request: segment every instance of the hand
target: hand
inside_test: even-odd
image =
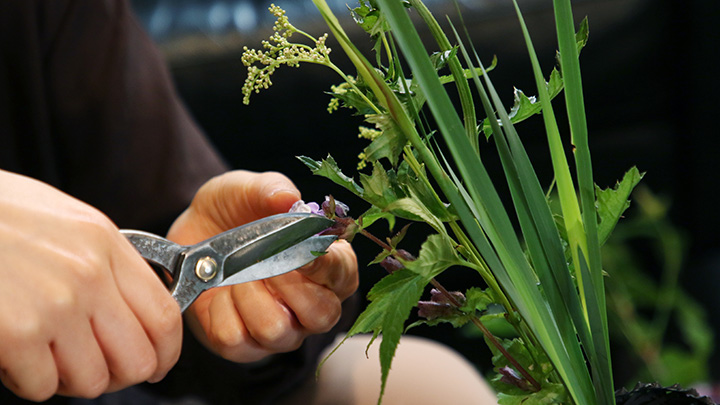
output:
[[[332,243],[327,253],[300,269],[280,276],[254,282],[212,289],[204,292],[186,312],[188,323],[199,340],[220,356],[236,362],[252,362],[274,353],[291,351],[299,347],[307,335],[329,331],[340,318],[341,302],[352,294],[358,286],[357,264],[354,252],[346,240]],[[258,173],[237,171],[227,173],[208,182],[199,190],[191,205],[175,222],[169,231],[168,238],[180,244],[193,244],[226,230],[271,215],[287,212],[291,205],[300,198],[300,194],[290,180],[278,173]]]
[[[108,218],[95,209],[43,183],[22,176],[0,171],[0,293],[0,381],[18,396],[40,402],[55,394],[83,397],[93,397],[147,380],[160,380],[177,360],[181,349],[182,327],[179,308],[157,276]]]

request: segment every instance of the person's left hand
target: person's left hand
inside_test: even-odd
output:
[[[271,354],[296,350],[308,335],[329,331],[340,318],[341,303],[355,291],[358,284],[357,261],[350,244],[341,239],[331,245],[326,255],[321,256],[302,268],[283,275],[259,281],[212,289],[204,292],[186,312],[188,324],[198,339],[211,350],[224,358],[237,362],[250,362],[259,360]],[[189,208],[175,221],[168,234],[168,239],[184,245],[193,244],[229,229],[271,215],[287,212],[292,204],[300,198],[300,193],[288,178],[278,173],[256,173],[244,171],[233,171],[212,179],[199,190]]]

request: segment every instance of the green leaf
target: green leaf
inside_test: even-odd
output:
[[[516,88],[514,92],[514,103],[508,115],[513,124],[521,122],[542,111],[542,106],[535,96],[529,97],[521,90]],[[557,69],[553,69],[547,84],[547,88],[551,99],[553,99],[562,91],[563,85],[561,76]],[[487,118],[483,122],[481,126],[487,138],[491,137],[493,130]]]
[[[388,205],[385,209],[403,216],[407,218],[425,222],[432,227],[438,232],[445,232],[442,221],[438,218],[426,207],[420,203],[418,199],[414,196],[410,196],[412,197],[400,199]]]
[[[502,340],[502,345],[513,358],[539,382],[543,382],[554,369],[550,361],[544,353],[531,346],[526,345],[520,338],[508,340]],[[493,345],[488,344],[493,354],[492,362],[496,371],[500,368],[505,367],[512,367],[512,365],[504,355]],[[497,389],[496,379],[493,379],[493,385]]]
[[[401,269],[387,276],[378,282],[368,293],[368,298],[371,302],[358,318],[348,333],[348,337],[361,333],[371,332],[376,336],[381,333],[383,338],[380,347],[380,359],[382,375],[381,398],[384,392],[391,363],[404,328],[404,323],[408,318],[412,309],[418,302],[426,285],[430,280],[426,277],[412,272],[406,269]]]
[[[581,22],[580,26],[576,32],[575,39],[577,44],[578,54],[584,48],[587,43],[589,35],[589,26],[588,19],[586,16]]]
[[[394,227],[396,219],[394,214],[381,210],[379,207],[373,206],[361,215],[359,220],[361,225],[363,229],[368,227],[378,220],[383,219],[387,220],[389,226],[389,230],[392,230]]]
[[[425,276],[429,279],[438,275],[448,268],[455,265],[462,266],[468,265],[458,256],[449,237],[437,234],[433,234],[428,237],[421,247],[419,257],[413,261],[402,261],[407,269],[419,275]]]
[[[659,361],[663,366],[665,373],[659,382],[661,385],[679,384],[686,387],[701,383],[708,381],[709,371],[708,358],[695,355],[679,347],[670,346],[663,349],[659,356]]]
[[[373,170],[371,175],[360,173],[360,181],[364,191],[362,195],[363,199],[375,206],[384,209],[389,205],[401,198],[405,198],[405,194],[399,186],[397,182],[397,174],[392,170],[385,170],[382,164],[377,161],[373,163]]]
[[[518,332],[507,320],[504,312],[500,313],[495,313],[483,315],[479,318],[483,324],[494,336],[505,339],[510,339],[519,337]]]
[[[562,384],[552,383],[546,383],[541,386],[541,391],[529,393],[527,391],[523,391],[512,393],[508,393],[502,392],[498,393],[498,405],[535,405],[558,404],[567,404],[568,398],[565,388]]]
[[[297,158],[307,166],[310,168],[313,174],[328,178],[337,184],[344,187],[348,190],[357,195],[362,197],[363,189],[350,177],[344,175],[333,158],[329,154],[328,157],[321,161],[317,161],[305,156],[298,156]]]
[[[429,183],[425,170],[424,165],[412,165],[408,164],[408,158],[398,167],[398,181],[400,185],[408,190],[407,194],[415,198],[436,217],[443,222],[456,221],[458,218],[456,214],[450,211],[449,206],[443,202]]]
[[[351,12],[353,18],[358,25],[365,31],[372,36],[374,36],[382,31],[382,15],[378,9],[374,8],[371,4],[361,1],[361,6],[352,9]]]
[[[467,290],[465,294],[466,298],[466,302],[461,308],[462,311],[467,312],[483,311],[491,304],[495,302],[491,294],[486,290],[480,288],[474,287]]]
[[[325,92],[341,101],[343,107],[355,110],[354,115],[364,116],[368,114],[374,114],[375,110],[372,105],[368,103],[368,100],[372,101],[376,101],[374,96],[364,84],[360,77],[356,82],[356,87],[363,93],[362,95],[352,87],[346,86],[339,86],[333,87],[333,91]]]
[[[438,71],[445,67],[447,65],[450,58],[456,57],[457,51],[457,47],[454,47],[446,51],[433,53],[430,57],[431,60],[435,69]]]
[[[393,167],[397,166],[400,154],[407,143],[407,139],[394,120],[388,114],[374,114],[366,115],[365,119],[368,123],[375,124],[376,128],[382,131],[382,134],[375,139],[364,151],[368,160],[375,161],[386,157],[391,163]]]
[[[708,324],[705,311],[693,298],[684,293],[679,293],[677,299],[675,310],[677,314],[679,328],[684,338],[684,340],[695,355],[706,361],[713,350],[713,344],[714,338],[712,329]],[[700,378],[698,381],[707,381]]]
[[[598,231],[598,239],[602,245],[605,243],[613,230],[625,211],[630,205],[629,197],[635,187],[643,176],[635,166],[626,173],[621,181],[616,184],[614,188],[608,188],[603,190],[596,186],[597,209],[599,218]]]

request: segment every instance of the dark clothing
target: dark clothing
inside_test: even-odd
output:
[[[0,168],[42,180],[100,209],[121,227],[164,232],[171,220],[185,208],[199,186],[211,177],[224,171],[226,167],[194,123],[177,97],[162,57],[134,18],[127,3],[120,0],[4,0],[0,6]],[[198,398],[213,404],[273,403],[276,398],[312,373],[318,353],[334,338],[334,333],[308,338],[300,350],[275,356],[263,365],[244,365],[227,362],[213,355],[186,333],[181,360],[162,383],[146,384],[92,401],[53,398],[49,403],[164,404],[175,398]],[[23,403],[0,384],[0,405]]]
[[[161,56],[134,18],[126,2],[111,0],[73,1],[11,0],[0,3],[0,132],[3,146],[0,150],[0,168],[44,181],[102,210],[121,227],[147,228],[169,220],[186,206],[197,188],[210,177],[225,170],[224,165],[190,118],[178,99]]]

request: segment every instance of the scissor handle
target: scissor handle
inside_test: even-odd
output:
[[[336,237],[332,236],[312,236],[331,225],[332,221],[313,214],[294,213],[271,216],[227,231],[191,246],[182,246],[152,233],[130,230],[120,230],[147,261],[168,271],[172,279],[168,288],[183,311],[205,290],[222,285],[230,285],[267,278],[286,273],[312,261],[319,252],[324,252]]]

